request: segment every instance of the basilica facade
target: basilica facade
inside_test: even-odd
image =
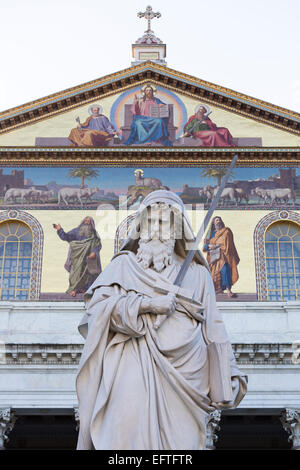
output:
[[[300,396],[299,392],[300,322],[300,114],[168,68],[166,62],[166,46],[148,26],[147,32],[132,45],[133,61],[130,67],[99,79],[0,113],[0,447],[9,449],[74,448],[79,425],[75,379],[83,344],[77,328],[84,311],[84,292],[117,252],[143,199],[156,189],[168,189],[180,196],[192,221],[194,232],[198,231],[232,159],[237,156],[237,161],[213,215],[223,223],[219,231],[212,223],[208,228],[201,248],[210,265],[218,304],[228,331],[238,366],[248,377],[248,393],[237,409],[209,414],[207,428],[207,449],[300,449]],[[70,255],[70,243],[84,239],[86,226],[92,226],[96,235],[90,242],[88,257],[79,252],[76,259]],[[218,255],[210,252],[211,242],[221,246]]]

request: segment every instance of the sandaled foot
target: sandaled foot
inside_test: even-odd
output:
[[[229,291],[228,293],[227,291],[227,296],[231,298],[236,297],[236,294],[232,293],[234,292]]]

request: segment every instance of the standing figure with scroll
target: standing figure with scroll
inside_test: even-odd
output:
[[[168,120],[169,118],[167,105],[159,99],[154,97],[155,89],[152,85],[148,84],[142,88],[142,97],[138,98],[135,94],[134,102],[131,107],[131,111],[133,115],[133,120],[131,126],[131,131],[129,137],[124,143],[126,145],[151,143],[153,142],[165,146],[171,146],[168,134]]]
[[[221,217],[217,216],[213,218],[208,237],[204,241],[203,251],[207,253],[207,260],[209,264],[216,292],[219,293],[226,291],[228,297],[235,297],[236,295],[231,291],[232,285],[236,283],[239,277],[237,266],[240,260],[235,246],[233,234],[230,228],[226,227]]]

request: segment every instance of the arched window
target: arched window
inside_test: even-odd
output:
[[[258,296],[260,300],[280,301],[289,300],[300,300],[300,217],[297,213],[289,211],[276,211],[263,218],[255,229],[255,238],[257,278]]]
[[[42,250],[43,234],[42,229],[38,221],[28,213],[21,211],[11,210],[0,212],[0,300],[27,300],[38,299],[40,291],[41,272]]]
[[[1,300],[27,300],[29,296],[30,279],[31,275],[32,253],[32,233],[29,226],[22,222],[12,221],[9,221],[0,223],[0,296]]]
[[[265,236],[265,244],[268,294],[269,300],[298,300],[300,297],[300,225],[293,223],[285,221],[275,223],[268,227]]]

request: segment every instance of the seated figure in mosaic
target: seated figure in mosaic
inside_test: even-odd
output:
[[[79,146],[84,147],[89,146],[100,147],[107,146],[109,142],[112,138],[118,134],[112,125],[107,117],[102,114],[102,106],[93,104],[89,108],[89,112],[90,116],[82,125],[79,121],[77,128],[72,129],[70,134],[68,138],[72,141],[75,146]],[[80,120],[77,118],[77,122]]]
[[[165,146],[171,146],[168,133],[168,117],[151,117],[151,106],[164,106],[164,103],[159,99],[154,96],[155,90],[152,85],[148,84],[142,90],[142,98],[135,95],[131,110],[133,117],[130,134],[128,138],[124,143],[126,145],[152,143],[156,143]]]
[[[208,116],[211,112],[208,106],[204,105],[198,105],[195,110],[195,114],[190,117],[188,121],[184,127],[184,133],[183,137],[191,136],[199,140],[199,146],[210,147],[224,147],[233,146],[233,138],[228,129],[221,127],[217,127],[211,120]]]

